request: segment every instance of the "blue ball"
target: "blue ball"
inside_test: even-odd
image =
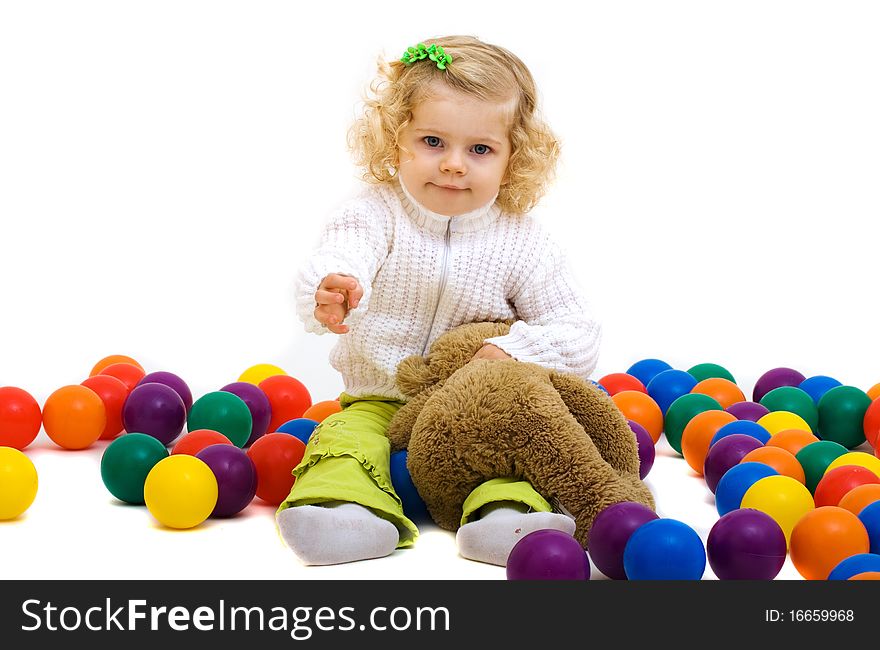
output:
[[[798,388],[808,393],[817,406],[823,394],[832,388],[842,385],[841,382],[831,377],[820,375],[807,378],[799,384]]]
[[[610,395],[607,389],[599,383],[590,379],[588,379],[588,380],[592,385],[601,390],[607,394]]]
[[[691,392],[697,382],[694,377],[685,371],[674,369],[668,369],[657,373],[646,386],[647,392],[659,406],[664,415],[672,403],[678,398]]]
[[[697,533],[689,526],[677,520],[661,518],[650,521],[642,525],[633,532],[626,544],[623,555],[624,572],[629,580],[700,580],[705,570],[706,562],[706,552],[702,541]]]
[[[626,373],[635,377],[640,380],[643,385],[646,387],[657,373],[673,368],[668,363],[659,359],[648,358],[639,361],[630,366]]]
[[[858,517],[865,527],[868,533],[870,545],[870,552],[876,554],[880,554],[880,502],[874,502],[866,506],[859,512]]]
[[[283,423],[276,431],[290,434],[301,440],[304,444],[308,444],[309,439],[313,431],[318,425],[317,421],[306,418],[297,418]]]
[[[847,580],[851,577],[860,573],[867,572],[875,572],[880,571],[880,555],[873,553],[861,553],[849,557],[841,561],[831,572],[828,577],[828,580]]]
[[[721,517],[732,511],[738,509],[741,505],[743,497],[748,489],[756,482],[761,479],[770,476],[777,475],[778,471],[766,464],[755,462],[745,462],[733,466],[725,473],[718,482],[715,492],[716,508]]]
[[[401,499],[405,516],[413,521],[430,519],[426,505],[420,496],[411,478],[407,465],[407,450],[402,450],[390,454],[390,469],[392,484],[396,493]]]
[[[763,444],[767,443],[771,436],[770,432],[764,427],[750,420],[737,420],[728,423],[719,428],[711,440],[709,447],[713,445],[719,440],[727,436],[735,434],[741,434],[748,435],[757,439]]]

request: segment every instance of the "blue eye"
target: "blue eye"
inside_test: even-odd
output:
[[[429,147],[436,147],[440,146],[441,142],[439,137],[433,136],[427,136],[422,139]]]
[[[492,150],[489,146],[482,144],[476,144],[473,148],[475,154],[482,155],[488,154]]]

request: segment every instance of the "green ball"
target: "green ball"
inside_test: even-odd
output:
[[[805,391],[799,388],[791,386],[781,386],[766,393],[760,400],[760,404],[766,407],[770,412],[785,411],[794,413],[805,419],[812,433],[818,431],[819,416],[817,407],[811,396]]]
[[[250,436],[252,428],[252,415],[246,403],[239,397],[231,392],[221,391],[215,391],[204,395],[194,402],[187,419],[187,428],[189,432],[201,429],[208,429],[216,431],[224,435],[235,445],[240,448],[246,444]]]
[[[814,493],[829,464],[838,457],[848,452],[844,446],[831,440],[822,440],[805,445],[796,455],[796,458],[804,470],[805,476],[805,484],[811,493]]]
[[[866,441],[863,424],[864,415],[871,403],[870,397],[861,389],[851,386],[842,385],[830,389],[823,394],[818,403],[818,436],[824,440],[832,440],[850,449],[858,446]]]
[[[726,379],[735,384],[736,382],[733,375],[724,367],[713,363],[701,363],[687,370],[698,382],[711,378],[721,378]]]
[[[102,456],[100,466],[102,481],[111,494],[119,500],[132,504],[144,504],[144,487],[147,475],[158,462],[169,456],[168,450],[157,438],[143,433],[126,433],[112,441],[105,450]]]
[[[682,455],[682,449],[681,445],[684,428],[695,415],[708,410],[723,410],[719,402],[710,396],[699,393],[689,393],[680,396],[674,400],[667,410],[664,419],[664,430],[667,441],[676,452]]]

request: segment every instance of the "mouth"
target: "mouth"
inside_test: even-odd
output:
[[[443,189],[455,191],[462,191],[468,188],[464,188],[449,184],[434,184],[435,186],[440,188]]]

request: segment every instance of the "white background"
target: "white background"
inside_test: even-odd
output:
[[[440,34],[467,33],[510,48],[529,65],[539,84],[546,116],[564,144],[559,179],[540,207],[541,218],[561,239],[606,332],[596,378],[654,356],[682,369],[707,361],[730,369],[748,396],[759,374],[778,365],[829,376],[866,390],[880,380],[876,300],[880,161],[880,9],[873,2],[554,2],[391,3],[175,2],[5,2],[0,9],[0,384],[22,387],[42,403],[52,390],[82,381],[96,361],[112,353],[134,356],[150,371],[168,370],[185,378],[197,397],[235,380],[250,365],[273,362],[308,385],[315,401],[335,398],[343,386],[326,359],[334,337],[305,335],[294,314],[291,292],[294,269],[313,244],[323,216],[359,188],[344,136],[378,56],[395,57],[407,46]],[[144,508],[121,506],[104,488],[97,468],[106,442],[81,452],[62,452],[42,434],[27,450],[41,475],[38,499],[23,518],[0,524],[0,578],[504,578],[504,570],[457,558],[452,534],[427,526],[416,547],[380,561],[304,569],[274,534],[271,507],[254,503],[242,516],[177,533],[159,527]],[[692,525],[704,539],[717,517],[706,485],[661,441],[649,481],[661,514]],[[799,577],[789,563],[779,577]]]

